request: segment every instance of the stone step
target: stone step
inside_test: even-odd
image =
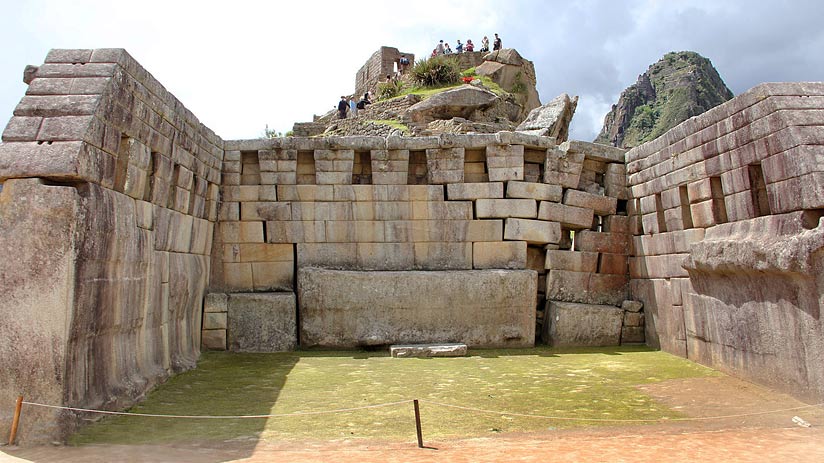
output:
[[[467,355],[467,348],[466,344],[460,343],[445,343],[443,344],[424,344],[402,345],[394,345],[390,346],[390,352],[392,357],[401,358],[410,358],[414,357],[418,358],[441,357],[458,357]]]

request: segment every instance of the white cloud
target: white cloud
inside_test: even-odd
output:
[[[7,46],[0,61],[0,119],[7,119],[26,88],[20,81],[24,64],[40,64],[49,48],[124,47],[207,125],[226,138],[258,137],[266,124],[282,132],[290,129],[293,122],[307,120],[332,108],[340,94],[353,92],[355,72],[383,44],[421,55],[429,53],[439,38],[451,42],[500,33],[505,44],[535,62],[540,96],[544,102],[563,92],[581,96],[572,131],[573,137],[588,140],[596,135],[605,114],[622,90],[668,50],[694,50],[710,58],[736,94],[761,81],[790,80],[821,80],[824,64],[819,60],[824,34],[817,22],[823,15],[824,5],[814,1],[794,1],[780,8],[770,1],[681,1],[631,0],[619,2],[590,0],[568,1],[420,1],[403,4],[375,1],[230,2],[145,0],[139,3],[91,1],[32,1],[0,0],[0,38]]]

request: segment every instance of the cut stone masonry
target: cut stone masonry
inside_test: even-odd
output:
[[[194,367],[201,348],[259,352],[311,347],[372,347],[403,343],[464,343],[470,347],[529,347],[537,340],[559,346],[591,346],[641,342],[812,400],[824,398],[824,338],[819,309],[824,171],[821,167],[824,83],[765,84],[678,126],[660,138],[627,152],[610,147],[510,132],[422,137],[341,137],[222,140],[200,122],[122,49],[52,50],[34,75],[0,143],[0,249],[8,256],[0,278],[0,368],[0,433],[4,432],[12,402],[22,390],[32,401],[77,407],[123,410],[169,375]],[[75,415],[32,409],[23,423],[21,442],[41,442],[64,438],[80,421]]]

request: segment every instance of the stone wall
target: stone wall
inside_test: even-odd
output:
[[[199,355],[201,304],[209,273],[209,256],[217,211],[223,141],[203,125],[131,57],[121,49],[52,50],[40,66],[3,133],[0,154],[0,248],[6,256],[0,278],[0,394],[0,433],[7,433],[15,398],[22,393],[28,401],[88,408],[123,409],[173,373],[193,367]],[[75,415],[27,407],[20,434],[21,443],[58,440],[71,431],[77,421]]]
[[[394,76],[398,68],[398,64],[402,54],[409,60],[411,66],[413,65],[415,56],[411,53],[401,52],[396,48],[383,46],[373,54],[359,70],[356,75],[355,92],[354,94],[356,98],[360,98],[368,91],[376,92],[378,82],[384,81],[387,75]]]
[[[461,342],[469,346],[498,347],[531,347],[534,342],[537,273],[529,270],[509,270],[385,272],[344,271],[313,268],[302,268],[299,275],[299,293],[301,318],[300,341],[303,347],[374,347],[402,343],[430,343]]]
[[[227,141],[218,227],[212,257],[212,292],[297,292],[299,319],[307,327],[330,314],[321,307],[307,307],[307,300],[329,300],[337,297],[328,284],[325,298],[301,293],[300,270],[310,268],[374,272],[406,272],[392,274],[399,280],[419,278],[416,272],[460,271],[467,282],[473,281],[473,272],[491,269],[534,270],[540,275],[536,289],[523,288],[523,297],[535,301],[532,316],[542,323],[547,300],[619,307],[628,296],[627,252],[630,240],[622,150],[583,142],[568,142],[556,147],[554,139],[507,132],[489,135],[442,135],[438,137],[338,137]],[[225,310],[227,323],[205,326],[204,338],[215,342],[208,347],[226,348],[233,312],[231,304]],[[504,345],[494,324],[479,325],[470,341],[489,346]],[[391,298],[397,286],[377,284],[356,307],[367,307],[375,297]],[[352,347],[355,338],[331,335],[316,344],[331,347]],[[407,323],[429,327],[432,311],[421,307]],[[383,343],[414,341],[400,335],[380,338]],[[468,300],[474,300],[467,285],[452,290]],[[364,332],[373,332],[369,317],[360,317],[368,324],[359,328]],[[616,345],[621,341],[622,323],[613,332]],[[456,305],[451,318],[461,320],[461,310]],[[330,344],[330,339],[342,339],[339,345]],[[394,334],[408,328],[398,324]]]
[[[632,295],[645,303],[647,341],[667,351],[734,374],[817,402],[824,398],[824,329],[821,318],[823,228],[818,221],[824,209],[824,170],[820,162],[824,155],[824,83],[794,83],[790,84],[763,84],[672,129],[666,135],[627,152],[627,169],[631,195],[631,226],[635,234],[631,261]]]

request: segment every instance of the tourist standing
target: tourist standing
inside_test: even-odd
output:
[[[445,44],[444,45],[444,50],[443,54],[452,54],[453,52],[448,43],[447,43]]]
[[[464,46],[465,45],[461,44],[460,40],[457,40],[457,44],[455,50],[456,53],[463,53],[464,49],[463,51]]]
[[[493,50],[501,50],[502,48],[502,42],[497,33],[495,33],[495,39],[493,43]]]
[[[339,119],[345,119],[349,106],[345,96],[341,96],[341,99],[338,105],[337,109],[339,114],[338,115]]]
[[[445,50],[443,39],[442,41],[441,39],[436,47],[435,52],[436,55],[440,55],[444,54]]]
[[[473,52],[474,50],[474,44],[473,44],[471,39],[467,39],[465,50],[467,52]]]
[[[410,63],[409,59],[404,55],[402,54],[399,60],[399,73],[402,74],[404,73],[407,67]]]
[[[482,48],[479,50],[482,52],[488,52],[489,50],[489,40],[487,36],[484,36],[482,40]]]
[[[357,107],[356,103],[353,98],[350,98],[348,102],[349,104],[349,108],[351,115],[351,117],[357,117]]]

